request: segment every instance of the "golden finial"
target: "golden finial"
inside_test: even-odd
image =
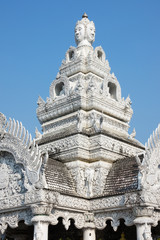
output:
[[[85,12],[82,17],[83,18],[88,18],[88,16]]]

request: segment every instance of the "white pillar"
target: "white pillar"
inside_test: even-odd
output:
[[[96,237],[95,228],[84,228],[83,231],[83,240],[96,240]]]
[[[137,234],[137,240],[145,240],[145,237],[144,237],[147,231],[147,234],[148,232],[151,237],[151,225],[153,224],[153,220],[149,217],[139,217],[135,219],[134,222],[136,226]]]
[[[34,236],[33,240],[48,240],[48,233],[49,217],[47,216],[36,216],[32,218],[32,222],[34,223]]]
[[[96,235],[95,224],[92,222],[86,222],[83,229],[83,240],[96,240]]]

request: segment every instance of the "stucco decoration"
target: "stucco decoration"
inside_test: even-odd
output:
[[[75,40],[78,47],[86,45],[89,46],[91,46],[95,39],[95,26],[93,22],[91,20],[90,22],[86,13],[82,16],[82,20],[81,20],[76,23],[75,30]]]
[[[65,96],[68,96],[69,88],[69,82],[67,77],[62,75],[59,75],[57,79],[52,82],[50,88],[50,92],[51,104],[53,100],[61,100],[59,99]]]
[[[2,121],[1,119],[0,124],[0,151],[4,151],[9,152],[14,156],[16,163],[22,164],[23,165],[30,183],[35,184],[39,179],[40,169],[42,161],[42,160],[39,149],[37,144],[35,144],[35,141],[28,132],[29,131],[26,131],[21,122],[16,121],[11,119],[8,120],[10,121],[6,121],[5,122],[6,118],[1,112],[0,114],[0,118],[4,120]]]
[[[83,213],[69,212],[70,211],[55,210],[53,208],[52,213],[50,216],[51,222],[52,225],[56,225],[58,222],[58,218],[62,217],[63,218],[62,222],[66,229],[67,231],[71,223],[71,219],[74,219],[75,222],[74,223],[77,228],[80,229],[84,227],[85,221],[84,215]]]
[[[126,226],[130,226],[133,225],[134,216],[132,212],[132,210],[122,210],[118,211],[114,210],[115,211],[111,211],[100,213],[95,214],[95,224],[96,228],[100,229],[104,229],[106,226],[106,222],[107,220],[111,220],[111,224],[115,232],[117,229],[120,224],[120,219],[124,219],[126,221],[124,222]]]
[[[66,165],[70,172],[76,184],[76,190],[79,195],[87,197],[97,196],[102,194],[104,188],[106,177],[111,166],[111,164],[100,161],[99,161],[95,163],[90,163],[90,164],[79,161],[73,161],[75,162],[66,163]]]
[[[22,220],[24,220],[25,224],[28,225],[32,225],[31,220],[33,216],[32,217],[32,213],[30,209],[25,209],[27,210],[22,210],[9,213],[6,213],[0,214],[0,233],[3,235],[9,225],[11,228],[15,228],[18,227],[18,222]]]
[[[142,161],[141,158],[137,157],[137,163],[138,161],[140,171],[139,172],[139,188],[143,190],[142,191],[141,197],[142,201],[147,203],[158,204],[159,206],[160,196],[160,147],[160,124],[158,127],[153,133],[148,140],[146,144],[146,150]]]
[[[26,178],[23,170],[20,166],[16,164],[14,158],[12,154],[4,152],[1,152],[0,155],[0,199],[2,199],[10,197],[16,194],[22,193],[21,194],[26,192],[26,188],[28,188],[27,180],[24,178]]]

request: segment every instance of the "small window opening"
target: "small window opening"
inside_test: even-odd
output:
[[[91,236],[91,233],[89,233],[89,236]]]
[[[69,60],[72,60],[74,56],[74,51],[70,51],[69,54]]]
[[[97,51],[97,56],[101,61],[102,59],[102,52],[101,51]]]
[[[110,82],[108,83],[109,91],[111,98],[115,99],[116,100],[117,100],[116,93],[116,85],[113,83]]]
[[[65,95],[65,87],[63,82],[58,83],[55,87],[55,90],[56,96],[60,96]]]

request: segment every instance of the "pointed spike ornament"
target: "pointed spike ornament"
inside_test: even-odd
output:
[[[156,147],[157,147],[157,143],[156,138],[155,131],[153,131],[152,139],[155,146]]]
[[[82,18],[88,18],[88,16],[85,12],[82,16]]]
[[[11,117],[10,119],[9,117],[9,122],[8,133],[11,133],[12,127],[12,123],[13,125],[12,121]]]
[[[45,103],[45,102],[39,95],[37,103],[38,106],[46,104]]]
[[[15,132],[14,130],[14,135],[16,138],[18,133],[19,127],[19,123],[20,122],[16,121]]]
[[[29,148],[30,148],[32,142],[32,138],[31,134],[29,134],[28,143],[27,141],[26,147]]]
[[[20,122],[19,127],[19,129],[17,137],[20,139],[21,139],[22,133],[22,129],[23,125],[22,127],[22,122]]]
[[[155,137],[156,143],[157,145],[159,141],[158,132],[158,128],[156,128],[155,133]]]
[[[25,138],[26,132],[26,131],[24,127],[23,125],[22,132],[21,139],[23,143]]]
[[[16,124],[15,119],[12,120],[13,125],[12,126],[11,135],[14,135]]]
[[[29,133],[27,129],[26,134],[24,142],[25,147],[26,146],[28,141],[29,135]]]

